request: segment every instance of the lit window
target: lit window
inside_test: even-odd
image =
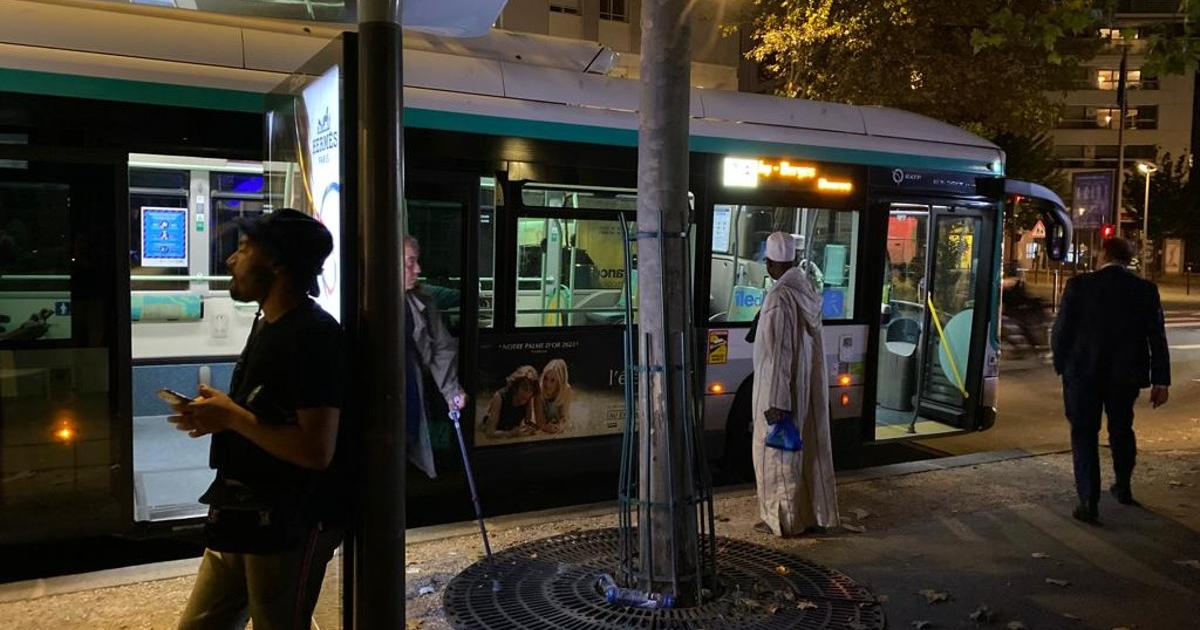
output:
[[[1103,90],[1114,90],[1118,89],[1120,71],[1117,69],[1100,69],[1097,73],[1097,88]],[[1143,85],[1142,75],[1140,70],[1127,70],[1126,75],[1127,87],[1133,89],[1146,86]]]
[[[580,0],[552,0],[549,4],[549,11],[552,12],[576,15],[580,15]]]
[[[625,0],[601,0],[601,4],[599,14],[600,19],[625,22],[628,18],[626,4]]]
[[[1115,28],[1099,28],[1099,36],[1102,40],[1115,41],[1119,41],[1127,37],[1134,40],[1139,39],[1140,35],[1138,31],[1134,29],[1125,29],[1126,33],[1124,36],[1121,29]]]

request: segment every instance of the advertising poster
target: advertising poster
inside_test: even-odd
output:
[[[579,335],[567,338],[560,332],[517,335],[482,341],[479,354],[479,390],[474,393],[476,426],[475,443],[477,447],[614,434],[622,432],[625,418],[623,337],[621,331],[589,331],[588,335]]]
[[[148,267],[188,267],[188,235],[187,208],[154,207],[141,207],[141,265]]]
[[[1077,172],[1072,174],[1072,200],[1074,228],[1095,229],[1110,221],[1113,216],[1112,210],[1113,188],[1113,173],[1109,171],[1099,171],[1095,172]]]
[[[320,293],[316,300],[321,307],[339,321],[341,304],[339,285],[341,202],[340,161],[340,68],[336,65],[303,89],[303,99],[308,131],[307,146],[309,163],[305,165],[308,176],[309,195],[313,216],[323,223],[333,236],[333,250],[325,262],[322,274],[318,281]]]

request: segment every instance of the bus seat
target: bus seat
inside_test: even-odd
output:
[[[582,310],[570,314],[570,325],[598,325],[623,323],[625,314],[624,307],[620,303],[623,291],[619,289],[600,289],[598,290],[591,290],[584,294],[577,294],[577,299],[574,308]],[[581,309],[609,308],[613,308],[612,313],[583,310]]]

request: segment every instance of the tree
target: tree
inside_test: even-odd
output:
[[[1146,48],[1146,60],[1142,67],[1143,72],[1151,75],[1184,74],[1195,71],[1200,64],[1200,26],[1197,22],[1200,18],[1200,2],[1181,0],[1177,11],[1185,17],[1181,22],[1162,22],[1142,27],[1143,32],[1148,33]]]
[[[773,90],[780,95],[853,104],[897,107],[968,128],[988,138],[1004,133],[1034,138],[1057,122],[1061,101],[1053,95],[1073,89],[1081,63],[1095,55],[1102,43],[1096,35],[1098,14],[1087,0],[774,0],[755,0],[750,20],[753,46],[747,53],[773,80]]]

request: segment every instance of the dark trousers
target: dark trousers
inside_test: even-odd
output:
[[[1071,426],[1071,439],[1076,487],[1080,502],[1092,505],[1098,503],[1101,490],[1099,451],[1099,434],[1102,413],[1107,414],[1107,424],[1116,484],[1128,488],[1136,460],[1136,441],[1133,429],[1133,406],[1139,395],[1139,387],[1131,385],[1102,386],[1064,379],[1065,411]]]

